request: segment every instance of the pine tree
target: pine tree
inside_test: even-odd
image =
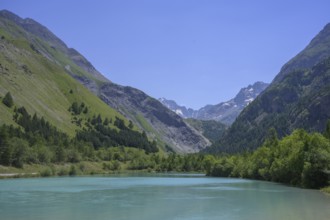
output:
[[[5,96],[2,101],[4,105],[5,104],[7,107],[11,108],[14,104],[14,102],[12,97],[10,93],[11,92],[7,92]]]
[[[270,147],[277,146],[278,142],[278,137],[276,129],[273,127],[268,130],[268,135],[267,133],[266,139],[264,143],[264,145]]]
[[[326,126],[325,133],[324,131],[324,136],[328,139],[330,139],[330,120],[328,120]]]
[[[130,119],[129,122],[129,126],[128,124],[129,129],[131,129],[132,130],[134,126],[132,121]]]

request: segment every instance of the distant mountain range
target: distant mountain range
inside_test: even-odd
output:
[[[330,117],[330,23],[324,27],[324,28],[318,35],[314,37],[307,47],[283,66],[280,72],[269,86],[251,103],[244,109],[233,124],[226,132],[223,138],[210,148],[208,152],[239,152],[248,150],[252,150],[260,146],[267,136],[268,131],[272,128],[276,130],[279,137],[286,136],[296,129],[302,128],[310,132],[323,132]]]
[[[178,105],[174,100],[168,100],[164,98],[160,98],[159,101],[165,106],[184,118],[191,118],[203,120],[213,120],[218,121],[227,125],[232,124],[243,109],[257,97],[262,91],[266,89],[269,84],[262,82],[257,82],[252,85],[241,89],[237,95],[231,100],[214,105],[207,105],[203,107],[198,110],[193,110],[193,109]]]
[[[0,97],[4,97],[7,92],[11,93],[18,106],[25,106],[31,113],[37,113],[62,131],[73,135],[82,128],[72,123],[72,117],[67,108],[75,101],[87,105],[94,109],[93,113],[113,118],[118,117],[126,120],[126,124],[130,120],[135,124],[135,128],[146,133],[150,139],[156,141],[158,146],[165,150],[171,148],[175,151],[184,153],[197,152],[210,145],[209,140],[198,131],[187,123],[180,117],[165,107],[158,101],[137,89],[118,85],[105,78],[86,58],[73,48],[68,48],[65,43],[45,27],[30,18],[23,19],[7,10],[1,10],[0,15],[0,93]],[[0,123],[13,124],[12,115],[5,107],[0,106]]]

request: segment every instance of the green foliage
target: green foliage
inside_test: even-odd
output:
[[[208,168],[208,174],[213,176],[238,177],[258,179],[279,182],[309,188],[319,188],[328,185],[330,165],[330,140],[318,133],[309,134],[302,130],[296,130],[290,135],[285,137],[281,140],[277,140],[276,136],[273,131],[269,131],[271,135],[265,141],[263,146],[251,153],[246,154],[226,156],[218,158],[214,163],[213,159],[211,169]]]
[[[78,131],[76,137],[72,138],[66,134],[58,130],[42,117],[40,119],[35,113],[32,117],[23,106],[15,110],[13,119],[20,127],[9,126],[4,124],[0,128],[0,164],[8,166],[23,167],[24,163],[35,164],[62,163],[77,163],[84,160],[96,161],[101,160],[111,161],[112,160],[124,162],[129,160],[126,153],[110,151],[105,149],[121,146],[127,146],[142,149],[141,154],[158,152],[157,142],[153,141],[149,141],[145,133],[141,133],[130,128],[132,125],[127,128],[123,119],[116,118],[117,129],[111,128],[109,123],[107,127],[99,114],[86,122],[87,130],[85,127],[82,131]],[[112,170],[120,169],[120,164],[114,161]],[[65,173],[72,175],[74,170],[69,170]],[[139,169],[145,168],[142,165]],[[86,106],[79,105],[83,108]]]
[[[40,175],[43,177],[48,177],[53,175],[53,174],[52,170],[48,167],[44,169],[40,172]]]
[[[24,163],[26,162],[26,157],[29,146],[27,141],[15,137],[11,139],[10,138],[8,149],[10,149],[11,153],[10,154],[10,165],[20,168],[22,168]]]
[[[88,108],[83,101],[82,103],[81,101],[81,104],[76,103],[78,102],[73,102],[69,109],[70,112],[74,115],[80,115],[82,113],[87,114],[88,112]]]
[[[324,131],[324,136],[328,139],[330,139],[330,120],[328,120],[326,126],[325,133]]]
[[[322,132],[326,126],[327,121],[330,117],[330,58],[328,57],[309,69],[299,69],[288,73],[282,76],[280,80],[274,82],[259,96],[250,104],[244,110],[226,133],[223,138],[214,144],[210,151],[215,152],[221,152],[234,153],[254,150],[262,144],[267,136],[267,133],[271,127],[277,132],[279,139],[291,133],[296,129],[302,128],[309,132]],[[324,134],[330,138],[330,127]]]
[[[106,104],[71,76],[79,76],[79,79],[93,79],[92,75],[82,68],[75,64],[70,55],[71,50],[65,50],[61,44],[57,44],[58,41],[52,41],[51,46],[49,41],[45,40],[14,22],[10,20],[6,20],[0,28],[1,35],[5,36],[5,40],[0,41],[1,47],[4,50],[0,53],[1,73],[1,78],[0,82],[1,92],[0,96],[5,97],[5,92],[9,91],[14,98],[15,106],[24,106],[26,110],[32,113],[36,112],[40,117],[44,117],[50,123],[56,126],[58,130],[66,133],[71,136],[74,136],[77,129],[82,129],[83,125],[79,126],[76,122],[72,123],[72,114],[75,115],[79,113],[88,116],[101,114],[102,117],[113,118],[116,116],[124,120],[128,123],[124,117]],[[6,107],[6,105],[0,105],[0,125],[4,123],[9,124],[15,124],[12,119],[12,110]],[[67,108],[76,102],[78,106],[74,107],[74,113]],[[68,74],[67,66],[70,66],[70,74]],[[98,79],[92,81],[98,83]],[[6,102],[6,98],[0,100]]]
[[[6,105],[7,107],[11,108],[14,104],[14,102],[10,92],[7,92],[5,96],[2,101],[2,103]]]
[[[330,186],[326,187],[325,187],[321,189],[321,191],[330,195]]]
[[[71,165],[70,168],[69,174],[70,176],[74,176],[77,175],[77,170],[75,165]]]
[[[104,147],[109,148],[107,147],[124,146],[133,147],[141,149],[144,149],[147,153],[158,152],[157,142],[150,142],[144,132],[141,133],[132,129],[134,125],[130,121],[128,128],[125,124],[124,120],[116,117],[114,124],[118,129],[114,129],[107,126],[109,123],[107,119],[103,122],[102,118],[99,114],[97,117],[95,116],[90,120],[90,124],[87,122],[88,129],[86,129],[77,132],[76,139],[80,141],[91,143],[94,148],[97,149]]]
[[[224,134],[227,128],[226,125],[220,122],[215,121],[211,120],[200,120],[189,118],[190,119],[185,119],[185,121],[199,131],[207,138],[213,143],[219,140]]]
[[[69,136],[66,134],[57,130],[57,128],[53,126],[42,117],[40,119],[35,113],[32,118],[31,116],[24,107],[22,107],[17,109],[14,118],[15,122],[21,126],[24,130],[24,134],[20,134],[32,144],[36,143],[41,140],[45,140],[48,144],[54,144],[64,146],[68,146],[69,142]]]

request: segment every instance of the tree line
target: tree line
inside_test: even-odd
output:
[[[276,129],[270,129],[262,146],[254,151],[237,154],[196,154],[180,155],[173,152],[166,154],[159,152],[156,141],[149,141],[145,133],[134,130],[134,126],[131,120],[127,126],[124,121],[117,117],[113,120],[95,114],[92,118],[86,118],[88,108],[83,104],[76,103],[69,108],[75,121],[79,121],[81,128],[73,138],[59,130],[42,117],[38,117],[35,113],[32,117],[24,107],[14,109],[13,119],[19,126],[8,125],[4,124],[0,126],[0,165],[22,167],[27,164],[78,163],[82,161],[89,161],[102,162],[104,171],[111,171],[123,169],[146,170],[161,172],[205,172],[210,176],[247,178],[279,182],[309,188],[318,188],[329,185],[330,163],[330,120],[328,122],[324,133],[308,133],[302,129],[295,130],[292,134],[278,140]],[[14,107],[10,93],[2,103],[8,107]],[[83,118],[81,114],[85,114]]]
[[[4,124],[0,126],[0,165],[22,167],[26,163],[41,163],[39,164],[70,162],[78,162],[82,160],[93,161],[99,160],[102,158],[94,155],[99,155],[98,151],[100,148],[127,147],[131,147],[140,149],[147,153],[153,153],[158,152],[157,142],[153,141],[149,141],[147,135],[143,132],[133,130],[133,125],[131,121],[127,127],[121,118],[116,117],[113,123],[113,128],[109,127],[113,120],[104,119],[99,115],[85,121],[85,125],[81,130],[77,131],[75,137],[71,137],[65,133],[60,131],[46,120],[42,117],[38,117],[35,113],[32,117],[24,107],[16,108],[15,106],[13,117],[14,122],[20,126],[8,125]],[[76,119],[79,114],[86,114],[88,108],[83,104],[73,104],[69,109],[73,114]],[[14,106],[9,92],[3,100],[3,104],[10,108]],[[84,121],[79,119],[81,123]]]
[[[248,178],[279,182],[296,186],[311,188],[318,188],[329,185],[330,163],[330,121],[328,121],[325,133],[323,135],[319,133],[313,133],[309,134],[302,129],[296,130],[290,135],[278,140],[275,129],[271,129],[266,140],[260,148],[252,152],[233,155],[223,155],[219,157],[209,156],[209,166],[206,173],[211,176]]]

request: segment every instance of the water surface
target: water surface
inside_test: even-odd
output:
[[[39,220],[56,220],[77,219],[81,220],[100,219],[129,220],[134,219],[143,220],[239,220],[276,219],[289,220],[330,220],[330,197],[323,194],[318,191],[295,188],[273,183],[238,179],[222,178],[210,178],[201,176],[179,175],[161,176],[129,177],[79,177],[16,179],[0,180],[0,220],[28,219]]]

